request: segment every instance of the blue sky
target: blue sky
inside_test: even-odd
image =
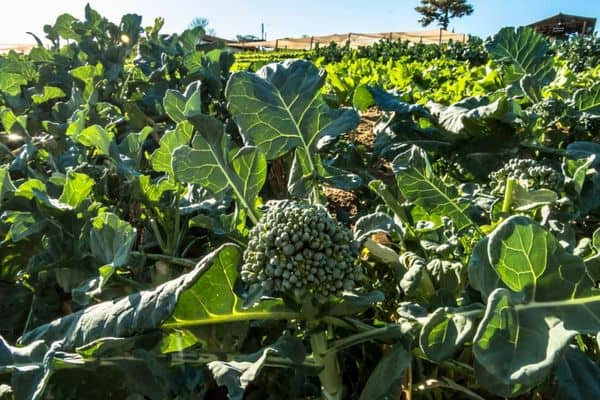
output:
[[[294,1],[272,0],[209,0],[88,0],[92,7],[113,21],[118,21],[122,14],[131,12],[143,15],[143,25],[151,25],[155,17],[161,16],[166,19],[164,32],[177,32],[186,28],[193,18],[199,16],[208,18],[217,35],[227,38],[234,38],[236,34],[249,34],[260,35],[260,24],[264,22],[268,38],[295,37],[305,34],[314,35],[350,32],[371,32],[410,31],[422,29],[418,23],[419,16],[414,10],[419,0],[298,0]],[[476,11],[471,15],[451,22],[450,28],[457,32],[474,34],[484,37],[494,34],[503,26],[523,25],[561,12],[600,18],[600,0],[470,0]],[[25,32],[30,31],[43,36],[42,25],[54,22],[59,14],[67,12],[81,19],[86,0],[11,0],[5,2],[0,20],[0,43],[25,43],[33,41]]]

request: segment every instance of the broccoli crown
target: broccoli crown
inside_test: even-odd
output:
[[[564,181],[564,176],[560,172],[549,166],[541,164],[537,160],[529,159],[513,158],[507,162],[505,166],[490,174],[491,185],[494,186],[493,192],[500,192],[504,191],[506,178],[512,178],[516,180],[523,186],[530,189],[548,188],[560,192]]]
[[[537,103],[532,106],[531,111],[546,122],[554,121],[560,118],[568,111],[568,107],[566,103],[559,99],[549,98]]]
[[[333,296],[354,288],[357,281],[362,278],[362,268],[356,264],[356,253],[353,248],[351,231],[332,218],[324,207],[289,201],[269,201],[267,205],[267,209],[257,225],[250,230],[248,247],[244,253],[244,263],[241,273],[242,281],[252,284],[260,284],[266,289],[289,293],[298,300],[308,295],[323,303]]]
[[[600,115],[590,113],[586,112],[582,112],[579,117],[578,122],[581,128],[585,131],[591,134],[597,134],[600,130]]]

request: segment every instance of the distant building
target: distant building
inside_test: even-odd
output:
[[[578,16],[559,13],[559,14],[527,25],[543,35],[558,38],[564,38],[572,34],[591,35],[594,33],[596,22],[596,18]]]
[[[218,42],[226,43],[230,41],[230,40],[222,38],[215,36],[208,35],[204,34],[201,40],[202,43],[220,43]]]

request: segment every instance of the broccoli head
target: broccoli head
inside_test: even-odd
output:
[[[305,203],[284,200],[267,202],[267,209],[258,224],[250,230],[248,247],[244,253],[244,263],[241,273],[242,280],[250,284],[260,284],[265,289],[287,293],[299,300],[307,296],[311,296],[322,304],[332,296],[341,295],[343,291],[353,289],[362,276],[362,269],[356,262],[356,252],[353,245],[351,231],[331,217],[325,208]]]

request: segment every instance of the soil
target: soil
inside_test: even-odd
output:
[[[369,149],[372,149],[375,141],[375,136],[373,129],[376,123],[380,117],[382,113],[375,107],[369,109],[365,112],[361,113],[361,121],[356,129],[352,131],[349,135],[350,139],[354,141],[358,144],[362,144]]]
[[[329,211],[339,219],[343,219],[343,217],[356,217],[359,209],[360,201],[359,197],[355,193],[332,187],[325,187],[324,192],[327,198]],[[361,145],[367,148],[368,151],[372,150],[375,140],[374,127],[383,113],[374,106],[366,111],[361,113],[361,120],[357,128],[350,132],[347,137],[357,145]],[[383,172],[377,169],[370,171],[372,175],[382,179],[386,181],[388,168],[384,165]]]
[[[354,218],[357,215],[359,207],[359,200],[357,195],[351,192],[331,187],[325,187],[324,192],[328,200],[327,209],[339,219],[342,213]]]

